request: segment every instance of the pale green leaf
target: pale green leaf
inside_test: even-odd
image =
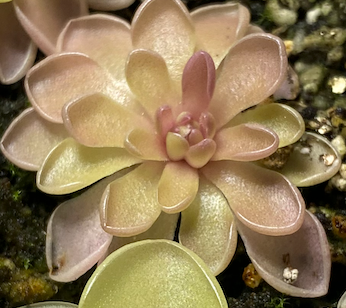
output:
[[[176,242],[165,240],[146,240],[127,245],[112,253],[96,270],[89,280],[81,296],[79,308],[88,308],[139,307],[143,308],[172,307],[206,307],[210,308],[217,307],[227,307],[227,302],[217,281],[207,266],[200,258],[191,251]]]

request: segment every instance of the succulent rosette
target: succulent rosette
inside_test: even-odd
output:
[[[257,105],[273,94],[285,81],[287,74],[287,59],[283,42],[273,35],[255,32],[249,24],[249,12],[245,7],[234,3],[206,6],[190,13],[179,0],[146,0],[138,9],[131,24],[117,17],[99,14],[77,18],[69,22],[58,39],[58,51],[30,69],[25,81],[26,90],[33,107],[26,110],[12,123],[2,139],[2,151],[12,162],[26,169],[37,171],[37,186],[48,194],[69,194],[96,183],[83,194],[60,205],[49,220],[47,235],[47,260],[53,280],[70,281],[77,278],[113,251],[127,243],[148,238],[173,239],[180,213],[179,241],[203,259],[215,275],[224,270],[232,259],[236,246],[238,228],[253,264],[266,281],[284,293],[306,297],[320,296],[327,292],[330,272],[330,259],[327,240],[321,224],[305,210],[305,204],[299,191],[288,179],[277,172],[263,168],[253,163],[274,153],[278,147],[293,143],[301,137],[304,127],[300,114],[287,106],[276,104],[256,106],[255,113],[266,107],[265,116],[247,122],[240,119],[247,109]],[[284,283],[282,273],[287,266],[281,257],[288,254],[293,267],[302,273],[294,284]]]
[[[86,0],[35,0],[31,1],[21,0],[0,0],[0,82],[4,84],[11,84],[21,79],[31,67],[35,60],[37,52],[37,45],[47,56],[55,52],[56,42],[59,34],[69,20],[76,17],[86,15],[88,11],[87,5],[94,9],[111,10],[117,10],[125,8],[132,4],[135,0],[91,0],[87,2]]]

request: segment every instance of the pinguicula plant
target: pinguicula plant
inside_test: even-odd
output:
[[[139,6],[131,24],[117,17],[99,14],[81,17],[70,21],[59,36],[56,52],[39,63],[28,72],[25,82],[26,91],[33,107],[26,110],[8,128],[1,142],[2,150],[9,160],[26,169],[37,171],[37,186],[48,194],[68,194],[95,184],[78,197],[61,204],[54,212],[48,224],[47,237],[47,260],[53,280],[70,281],[76,279],[98,262],[102,261],[113,251],[130,242],[151,238],[173,239],[180,212],[181,218],[179,242],[197,254],[216,275],[224,270],[232,259],[235,250],[238,230],[256,269],[267,282],[286,294],[305,297],[321,296],[327,292],[330,273],[330,259],[327,239],[321,224],[305,210],[305,203],[298,189],[282,174],[259,166],[258,160],[268,157],[280,147],[292,144],[302,136],[304,129],[303,121],[295,110],[280,104],[259,105],[286,83],[288,70],[285,46],[278,37],[255,30],[249,23],[250,16],[246,8],[236,3],[209,5],[189,13],[180,0],[146,0]],[[318,172],[318,182],[337,172],[340,160],[327,142],[324,150],[334,153],[334,161]],[[288,278],[287,271],[300,276]],[[317,155],[312,144],[310,154]],[[289,256],[289,265],[282,257]]]

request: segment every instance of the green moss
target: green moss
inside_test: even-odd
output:
[[[290,300],[283,295],[279,297],[275,297],[271,298],[270,302],[266,305],[266,308],[285,308],[289,306],[290,305],[289,301]]]

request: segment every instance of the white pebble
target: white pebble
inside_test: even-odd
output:
[[[294,269],[290,267],[286,267],[283,272],[283,278],[284,282],[289,283],[287,284],[292,284],[298,279],[298,275],[299,273],[298,269]]]

